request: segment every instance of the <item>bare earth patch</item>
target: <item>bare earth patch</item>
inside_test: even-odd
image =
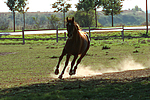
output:
[[[149,77],[150,79],[150,68],[146,68],[146,69],[132,70],[123,71],[119,72],[105,73],[104,73],[101,75],[86,76],[82,77],[73,77],[63,78],[68,80],[77,79],[81,79],[82,81],[82,79],[86,80],[93,79],[114,79],[121,80],[119,79],[123,80],[130,79],[128,80],[133,79],[134,79],[142,77]]]
[[[0,56],[11,54],[16,54],[16,52],[0,52]]]
[[[83,76],[77,76],[67,77],[62,80],[66,80],[69,81],[76,80],[85,80],[83,81],[92,80],[103,79],[112,80],[125,81],[134,79],[143,78],[143,81],[146,76],[149,80],[150,78],[150,68],[145,68],[147,69],[131,70],[130,70],[118,72],[104,73],[100,75]],[[41,77],[40,79],[34,78],[30,79],[26,79],[23,81],[17,81],[9,82],[8,84],[4,83],[6,84],[1,84],[0,82],[0,86],[1,85],[5,87],[4,85],[9,85],[13,83],[17,83],[16,84],[18,83],[18,86],[22,84],[30,85],[31,84],[42,83],[40,82],[45,83],[49,82],[54,81],[54,82],[60,80],[60,79],[52,77]]]
[[[67,77],[63,79],[65,80],[69,80],[67,81],[76,79],[79,80],[77,79],[86,80],[84,81],[91,79],[115,79],[120,80],[124,80],[128,79],[127,80],[139,78],[144,77],[142,78],[147,77],[147,78],[149,77],[150,79],[150,68],[145,68],[147,69],[132,70],[130,70],[118,72],[104,73],[100,75],[83,76],[79,77],[81,76],[77,76]],[[33,79],[29,81],[32,82],[39,82],[43,81],[47,82],[51,80],[60,80],[60,79],[52,77],[51,78],[45,77],[46,78],[37,79]]]

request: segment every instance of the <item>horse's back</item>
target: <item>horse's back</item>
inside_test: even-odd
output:
[[[88,42],[89,44],[90,40],[90,39],[87,33],[82,31],[80,31],[80,33],[83,39],[87,41],[85,42]]]
[[[89,50],[90,43],[90,39],[87,33],[82,31],[80,31],[80,32],[82,39],[83,42],[82,43],[81,51],[83,52],[87,52],[88,48]]]

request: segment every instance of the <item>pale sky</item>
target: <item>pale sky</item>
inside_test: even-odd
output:
[[[58,0],[28,0],[29,2],[29,8],[28,12],[35,12],[39,11],[41,12],[45,12],[49,11],[47,12],[53,11],[53,10],[50,5],[57,1]],[[123,2],[123,10],[126,10],[131,9],[135,7],[137,4],[144,12],[146,9],[146,0],[125,0]],[[10,12],[9,8],[7,6],[4,2],[8,0],[0,0],[0,12]],[[72,0],[68,2],[72,4],[72,10],[76,10],[75,6],[74,5],[78,3],[79,0]],[[150,10],[150,0],[147,0],[148,2],[148,10]]]

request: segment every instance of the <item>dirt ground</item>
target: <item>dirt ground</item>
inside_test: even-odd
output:
[[[146,68],[146,69],[132,70],[125,71],[119,72],[105,73],[104,73],[101,75],[96,75],[90,76],[84,77],[86,76],[82,77],[78,77],[70,78],[70,79],[75,79],[73,78],[81,79],[85,78],[83,79],[122,79],[122,80],[126,79],[130,79],[144,77],[150,77],[150,68]],[[65,79],[69,79],[69,78],[65,78]]]
[[[15,54],[17,52],[0,52],[0,56],[10,54]]]
[[[85,81],[92,80],[96,81],[97,80],[101,80],[116,81],[117,83],[120,82],[128,82],[132,81],[132,82],[136,81],[134,82],[138,81],[136,82],[141,81],[150,81],[150,68],[144,68],[146,69],[130,70],[118,72],[113,72],[105,73],[97,75],[85,76],[75,76],[67,77],[63,78],[63,80],[68,81],[79,81],[77,80]],[[60,79],[56,77],[51,77],[52,76],[48,77],[44,77],[38,78],[35,77],[31,79],[26,79],[22,81],[13,81],[12,83],[12,81],[7,84],[6,83],[4,84],[0,84],[0,85],[5,87],[5,86],[15,83],[19,85],[17,86],[22,85],[28,85],[42,83],[57,82],[61,81]]]
[[[105,79],[112,80],[110,79],[115,80],[123,80],[121,81],[136,79],[141,78],[145,79],[143,78],[147,78],[150,79],[150,68],[145,68],[147,69],[132,70],[118,72],[104,73],[100,75],[84,76],[79,77],[81,76],[79,76],[75,77],[75,76],[63,78],[63,80],[71,81],[74,80],[83,80],[88,81],[86,80],[91,80],[95,79],[93,80],[100,79]],[[45,83],[46,81],[46,83],[50,81],[56,81],[60,80],[60,79],[52,77],[45,77],[38,79],[36,78],[24,80],[25,81],[21,83],[29,83],[29,84],[33,83],[37,82],[35,83],[41,82]]]
[[[104,73],[100,75],[83,76],[75,76],[63,78],[63,80],[69,80],[67,81],[71,80],[69,81],[76,79],[83,80],[98,79],[117,79],[115,80],[119,79],[124,80],[128,79],[127,80],[139,78],[143,77],[147,77],[150,78],[150,68],[145,68],[147,69],[132,70],[118,72]],[[29,80],[33,82],[37,81],[41,82],[39,81],[47,81],[47,82],[51,80],[60,80],[60,79],[52,77],[50,78],[49,77],[45,78],[37,79]]]

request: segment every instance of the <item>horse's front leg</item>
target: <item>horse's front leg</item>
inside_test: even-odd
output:
[[[62,79],[62,77],[68,64],[69,63],[69,59],[71,55],[69,54],[67,54],[65,65],[63,70],[61,74],[58,78]]]
[[[59,56],[59,60],[55,70],[55,74],[58,75],[59,73],[59,67],[60,63],[63,58],[64,55],[66,55],[66,53],[64,49],[60,57]]]
[[[71,64],[71,66],[70,70],[69,75],[73,75],[74,71],[73,73],[73,70],[72,70],[76,60],[78,57],[78,55],[74,55],[74,58]]]

